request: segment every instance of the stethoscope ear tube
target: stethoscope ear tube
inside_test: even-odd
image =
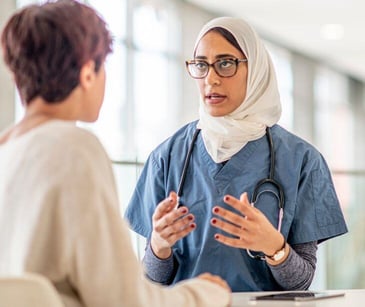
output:
[[[183,204],[180,203],[180,196],[182,195],[182,191],[186,177],[186,175],[190,159],[193,151],[194,145],[198,136],[199,132],[200,134],[201,129],[196,129],[194,133],[193,137],[188,150],[184,163],[180,180],[178,187],[177,194],[177,207],[179,207]]]

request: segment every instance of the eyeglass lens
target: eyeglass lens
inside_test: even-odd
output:
[[[217,74],[222,77],[230,77],[234,75],[236,73],[237,69],[238,60],[236,59],[222,59],[224,60],[220,60],[213,62],[215,63],[210,64],[204,61],[197,61],[199,60],[189,62],[188,64],[188,68],[190,73],[192,77],[197,78],[203,78],[207,76],[209,69],[210,66],[213,66],[214,69]]]

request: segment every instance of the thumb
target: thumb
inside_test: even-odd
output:
[[[241,194],[240,197],[240,201],[244,203],[246,205],[250,205],[250,201],[249,203],[247,192],[245,192]]]

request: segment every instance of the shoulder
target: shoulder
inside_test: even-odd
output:
[[[289,131],[279,125],[274,125],[271,129],[272,134],[274,142],[279,146],[282,146],[286,149],[293,151],[313,154],[316,155],[321,155],[317,148],[309,142]]]
[[[56,121],[51,123],[48,129],[49,133],[57,133],[60,137],[60,141],[63,141],[65,143],[77,145],[78,142],[82,142],[84,146],[89,146],[100,147],[101,143],[94,133],[84,128],[82,128],[71,122],[61,121]]]
[[[102,144],[96,135],[87,130],[69,122],[60,121],[56,121],[47,126],[43,131],[44,135],[37,138],[41,141],[44,140],[44,151],[48,149],[49,154],[42,153],[47,162],[47,173],[54,172],[52,183],[60,189],[69,189],[69,194],[74,196],[75,200],[80,197],[84,198],[89,197],[94,193],[110,193],[114,197],[115,188],[114,177],[111,162]],[[90,200],[83,203],[89,207],[93,201]],[[87,197],[82,193],[88,190]],[[43,166],[46,163],[42,162]]]
[[[284,160],[288,163],[298,164],[305,165],[311,169],[315,169],[324,167],[327,168],[327,164],[324,158],[318,149],[313,145],[307,141],[282,127],[278,125],[275,125],[271,128],[275,152],[276,150],[278,159]]]
[[[93,157],[98,156],[107,156],[106,152],[100,141],[95,134],[83,128],[79,127],[73,123],[64,121],[54,121],[47,126],[42,132],[45,136],[48,135],[52,137],[52,141],[48,139],[49,142],[52,142],[54,147],[58,149],[62,149],[63,152],[71,151],[73,154],[89,156]]]
[[[68,169],[72,172],[75,168],[79,169],[94,169],[100,172],[104,170],[109,171],[110,165],[110,161],[104,148],[98,138],[91,132],[85,129],[78,127],[75,123],[64,121],[53,121],[43,125],[35,132],[29,140],[29,146],[33,146],[32,154],[37,155],[37,160],[42,161],[54,169],[54,171],[59,170],[62,174]]]

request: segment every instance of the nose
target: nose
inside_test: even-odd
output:
[[[204,79],[205,84],[208,85],[219,85],[220,83],[220,78],[221,78],[216,72],[213,66],[209,66],[207,75]]]

